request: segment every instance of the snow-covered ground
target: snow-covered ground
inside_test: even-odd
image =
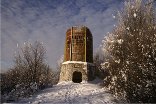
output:
[[[85,82],[79,83],[66,82],[62,82],[55,85],[51,88],[48,88],[39,92],[31,97],[30,98],[20,99],[18,103],[31,103],[35,104],[40,103],[45,103],[60,104],[69,103],[80,103],[99,104],[115,103],[118,102],[113,96],[113,95],[109,93],[109,91],[104,88],[100,87],[98,84]]]

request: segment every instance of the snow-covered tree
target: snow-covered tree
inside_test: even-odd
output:
[[[45,59],[45,53],[46,51],[41,42],[37,41],[33,44],[29,43],[25,43],[23,47],[20,48],[22,49],[18,51],[15,55],[14,60],[14,64],[12,68],[4,74],[4,79],[2,87],[2,92],[3,94],[8,93],[11,97],[11,98],[15,96],[17,98],[23,96],[28,96],[34,93],[39,89],[43,89],[44,88],[52,85],[53,84],[53,80],[54,74],[52,70],[46,62]]]
[[[47,66],[45,62],[45,52],[46,52],[44,47],[43,46],[41,42],[37,41],[33,44],[32,44],[28,42],[23,45],[25,46],[21,48],[21,53],[20,51],[15,55],[14,62],[15,62],[14,69],[19,69],[19,71],[24,71],[24,73],[28,73],[23,75],[26,75],[22,78],[25,78],[20,80],[27,82],[28,83],[34,82],[38,83],[40,82],[39,78],[42,73],[47,69]]]
[[[104,51],[107,55],[105,60],[107,61],[103,64],[109,71],[109,75],[105,80],[107,83],[107,85],[114,94],[123,96],[130,102],[156,102],[156,47],[156,23],[155,8],[153,7],[153,3],[151,0],[149,1],[145,4],[140,0],[131,0],[126,2],[125,3],[124,9],[123,11],[118,13],[118,23],[117,27],[112,31],[114,32],[108,33],[108,34],[103,41],[103,49]]]
[[[95,66],[95,74],[98,78],[103,79],[106,77],[108,72],[104,69],[102,68],[101,63],[105,62],[104,61],[103,52],[101,49],[103,48],[99,47],[97,50],[97,51],[93,57],[93,62]]]

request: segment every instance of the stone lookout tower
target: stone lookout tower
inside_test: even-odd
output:
[[[74,26],[67,30],[66,35],[65,43],[64,56],[64,62],[62,63],[60,77],[60,81],[72,81],[78,83],[79,83],[83,80],[87,81],[95,79],[94,78],[94,73],[93,56],[93,40],[92,35],[90,31],[87,27],[83,26]]]

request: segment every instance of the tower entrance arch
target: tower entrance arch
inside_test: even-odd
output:
[[[72,80],[74,83],[78,83],[82,82],[82,73],[77,71],[75,71],[74,73],[73,71]]]

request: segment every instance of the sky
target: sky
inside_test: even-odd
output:
[[[93,49],[95,53],[102,41],[107,32],[111,32],[113,28],[117,21],[114,17],[117,14],[118,10],[122,9],[124,0],[1,0],[1,57],[1,70],[2,72],[6,70],[11,67],[12,67],[13,63],[13,58],[14,54],[19,48],[23,46],[24,42],[29,42],[33,43],[37,40],[43,42],[44,45],[47,51],[46,55],[46,59],[48,63],[52,68],[56,67],[57,62],[63,54],[64,50],[65,36],[66,30],[72,26],[79,26],[83,25],[88,27],[92,33],[93,37]]]

